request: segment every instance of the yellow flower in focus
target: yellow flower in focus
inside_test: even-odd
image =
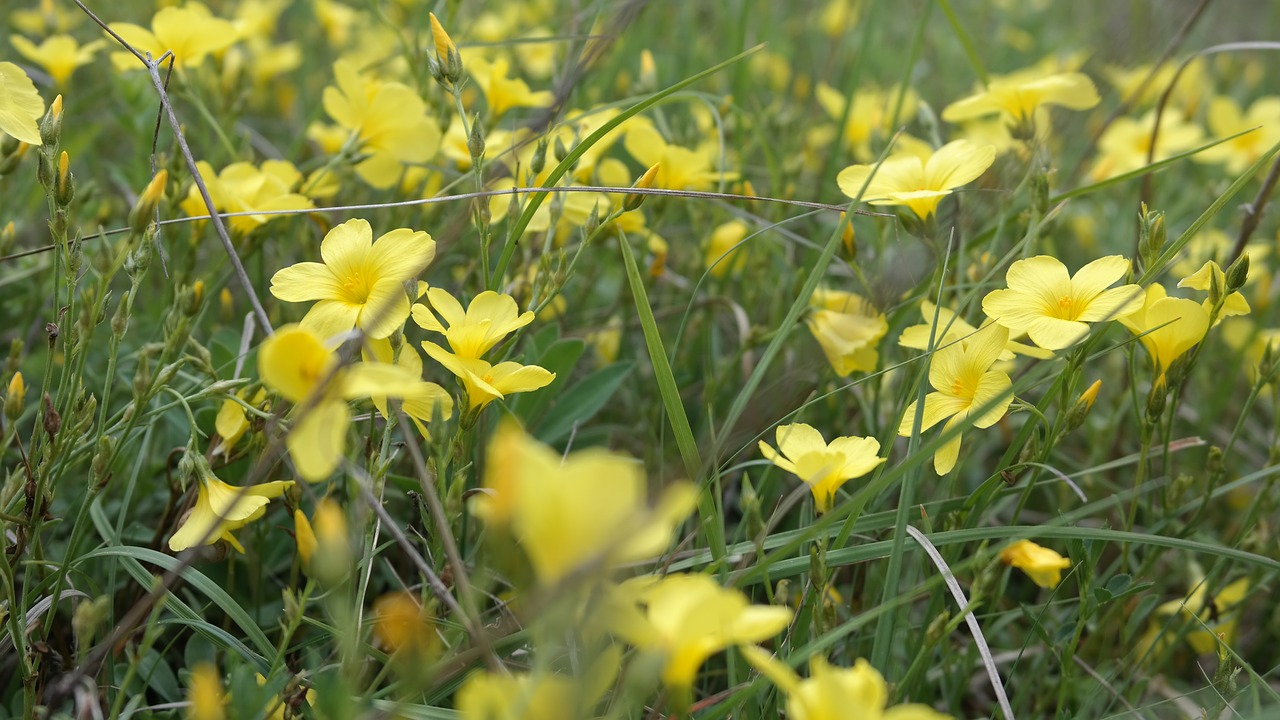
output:
[[[381,363],[359,363],[335,370],[338,358],[313,331],[299,326],[287,326],[279,329],[260,346],[258,356],[259,374],[265,384],[287,400],[302,407],[303,412],[297,418],[286,438],[286,445],[300,476],[311,482],[323,480],[336,468],[344,451],[347,431],[351,421],[351,412],[345,400],[381,395],[398,398],[415,393],[422,383],[421,378],[398,366]]]
[[[942,118],[949,122],[960,122],[998,113],[1018,124],[1025,124],[1032,120],[1035,110],[1041,106],[1054,105],[1074,110],[1084,110],[1096,106],[1100,101],[1096,88],[1088,76],[1078,72],[1071,72],[1032,78],[1017,76],[992,80],[986,89],[948,105],[942,112]]]
[[[722,171],[716,168],[720,158],[719,144],[706,143],[694,149],[668,143],[650,122],[638,122],[627,131],[624,141],[624,147],[631,156],[642,165],[651,168],[658,166],[652,187],[668,189],[708,190],[721,182],[729,182],[738,179],[738,173]]]
[[[56,35],[45,38],[38,46],[21,35],[11,35],[10,42],[19,53],[45,70],[59,88],[64,87],[76,69],[93,61],[96,54],[106,43],[102,40],[92,41],[82,46],[71,35]]]
[[[1143,306],[1134,313],[1118,318],[1123,325],[1136,335],[1151,357],[1157,377],[1162,376],[1172,365],[1175,360],[1190,350],[1204,338],[1209,328],[1209,312],[1200,304],[1188,299],[1168,297],[1162,285],[1152,284],[1145,292]]]
[[[215,173],[211,165],[204,161],[198,161],[197,166],[213,201],[215,209],[222,213],[233,213],[307,209],[315,207],[310,199],[293,191],[299,186],[302,176],[292,163],[279,160],[266,160],[259,168],[248,162],[238,162],[227,166],[219,173]],[[285,215],[255,214],[230,217],[227,221],[232,231],[240,236],[245,236],[261,226]],[[201,216],[209,214],[198,188],[193,183],[187,196],[179,205],[190,216]]]
[[[976,145],[966,140],[957,140],[942,146],[925,160],[914,154],[898,152],[891,155],[877,168],[873,165],[853,165],[842,170],[836,178],[841,190],[849,198],[858,198],[860,191],[862,201],[875,205],[906,205],[921,219],[929,218],[935,211],[941,199],[953,190],[978,178],[994,163],[995,147]]]
[[[457,52],[456,47],[448,34],[439,21],[436,15],[432,11],[429,15],[430,27],[433,39],[434,49],[438,60],[443,63],[446,62],[448,57],[451,52]]]
[[[331,118],[355,137],[356,150],[369,156],[355,165],[356,173],[374,188],[388,189],[397,182],[406,163],[424,163],[432,159],[440,148],[441,133],[437,123],[428,116],[426,104],[413,89],[401,83],[362,77],[353,63],[340,59],[333,65],[337,86],[325,87],[322,98],[324,109]]]
[[[180,7],[165,7],[156,12],[152,19],[150,30],[131,23],[111,23],[110,28],[142,54],[150,53],[153,60],[159,58],[167,51],[173,51],[175,67],[181,68],[199,65],[210,54],[226,49],[236,42],[239,36],[233,23],[214,16],[204,4],[192,1]],[[145,68],[132,53],[116,52],[111,55],[112,64],[120,72]]]
[[[905,328],[899,337],[898,344],[903,347],[927,351],[931,334],[934,336],[934,347],[940,347],[956,342],[965,343],[978,329],[960,317],[951,308],[938,306],[927,300],[921,302],[921,312],[925,323]],[[1010,339],[998,359],[1002,361],[1014,360],[1015,354],[1041,359],[1053,358],[1053,351],[1015,341]],[[934,328],[935,312],[937,316],[936,332]]]
[[[818,288],[810,299],[810,311],[806,323],[835,372],[841,377],[847,377],[853,372],[870,372],[875,370],[879,361],[878,344],[888,330],[887,319],[868,300],[856,294]]]
[[[746,224],[738,220],[733,220],[717,226],[713,231],[707,243],[704,255],[704,263],[711,276],[718,278],[737,273],[744,266],[747,256],[746,247],[738,247],[750,231]]]
[[[1210,297],[1202,303],[1206,313],[1212,313],[1215,302],[1211,288],[1216,286],[1218,294],[1226,291],[1226,280],[1225,273],[1217,263],[1211,260],[1204,263],[1199,270],[1187,277],[1182,278],[1177,285],[1181,288],[1189,288],[1210,293]],[[1215,326],[1224,318],[1247,315],[1252,311],[1247,300],[1239,291],[1233,291],[1225,298],[1214,321]]]
[[[887,685],[882,675],[864,659],[858,659],[852,668],[833,668],[823,657],[815,656],[810,660],[810,676],[806,679],[799,678],[792,669],[759,647],[747,645],[742,651],[748,662],[783,692],[787,699],[787,716],[789,720],[841,720],[849,717],[855,707],[857,720],[950,720],[950,716],[939,713],[923,704],[905,704],[886,709],[889,694]]]
[[[221,678],[215,666],[208,663],[201,663],[191,671],[188,695],[189,706],[186,715],[189,720],[223,720],[226,716],[224,707],[227,700],[222,688]]]
[[[1071,567],[1070,560],[1049,549],[1028,540],[1020,540],[1003,549],[1000,554],[1001,561],[1007,565],[1020,569],[1038,586],[1049,589],[1055,588],[1061,580],[1061,571]]]
[[[423,271],[435,257],[435,241],[425,232],[402,228],[387,232],[374,241],[370,224],[364,219],[352,219],[329,230],[319,247],[324,263],[301,262],[277,272],[272,278],[271,293],[279,299],[288,302],[318,301],[307,313],[300,325],[325,338],[331,338],[359,327],[373,339],[385,338],[401,328],[410,314],[410,302],[403,285]]]
[[[481,359],[462,357],[449,352],[435,343],[424,341],[422,345],[427,354],[460,379],[466,391],[470,410],[478,411],[493,401],[511,394],[533,391],[547,386],[555,379],[556,375],[539,366],[526,366],[509,361],[493,365]]]
[[[1089,333],[1088,323],[1115,320],[1139,310],[1143,303],[1143,291],[1138,285],[1129,285],[1107,289],[1129,271],[1129,261],[1120,255],[1107,256],[1088,263],[1071,276],[1062,262],[1053,257],[1042,255],[1015,261],[1007,272],[1007,289],[994,290],[984,297],[982,305],[984,312],[998,323],[1014,332],[1026,332],[1032,341],[1042,348],[1056,351],[1069,348],[1083,340]]]
[[[263,516],[270,499],[278,497],[295,483],[291,481],[277,481],[243,488],[229,485],[214,476],[200,457],[197,462],[197,500],[184,523],[171,537],[168,544],[172,551],[179,552],[200,544],[211,545],[224,540],[242,554],[244,549],[232,532]]]
[[[1012,384],[1008,374],[990,368],[1005,350],[1008,342],[1008,331],[997,323],[981,328],[964,343],[959,342],[940,348],[934,353],[929,370],[929,382],[935,391],[926,395],[920,429],[922,433],[947,418],[943,433],[969,422],[975,428],[987,428],[1003,417],[1013,397],[1010,391]],[[953,469],[958,458],[962,436],[958,434],[934,454],[934,467],[937,475],[945,475]],[[898,432],[902,436],[910,436],[913,430],[918,402],[912,401],[905,410]]]
[[[1195,159],[1200,162],[1221,163],[1229,175],[1239,176],[1280,140],[1280,97],[1270,96],[1257,99],[1245,112],[1233,98],[1218,96],[1211,101],[1208,110],[1207,123],[1210,131],[1215,137],[1223,138],[1247,130],[1251,131],[1225,143],[1213,146],[1196,155]]]
[[[530,310],[520,314],[515,300],[511,296],[490,291],[483,292],[473,298],[465,311],[453,296],[441,288],[433,287],[426,292],[431,308],[421,302],[412,306],[413,320],[423,329],[445,335],[451,349],[459,358],[478,359],[500,342],[510,333],[532,322],[534,315]]]
[[[787,628],[793,613],[786,607],[751,605],[746,596],[736,589],[724,588],[709,576],[676,574],[661,578],[641,577],[623,584],[619,593],[634,593],[635,600],[644,607],[643,615],[632,608],[630,615],[620,615],[615,621],[614,633],[639,649],[659,651],[666,657],[661,679],[670,689],[685,690],[691,688],[703,663],[714,654],[732,645],[754,644],[773,636]]]
[[[39,121],[44,112],[43,102],[33,83],[23,70],[12,62],[0,62],[0,132],[11,136],[22,142],[35,146],[42,144],[39,128]]]
[[[1088,177],[1097,182],[1145,167],[1148,163],[1148,155],[1151,150],[1155,123],[1155,112],[1151,111],[1139,119],[1120,117],[1108,127],[1098,141],[1099,155]],[[1168,113],[1161,117],[1159,133],[1155,140],[1156,149],[1151,158],[1151,162],[1157,162],[1193,148],[1202,140],[1203,132],[1200,127],[1189,123],[1176,114]]]
[[[818,514],[823,514],[831,509],[836,491],[847,481],[867,474],[887,459],[878,456],[880,446],[876,438],[851,436],[837,437],[828,444],[818,430],[804,423],[777,426],[776,436],[778,451],[761,440],[758,445],[763,455],[775,465],[797,476],[811,488]]]
[[[510,63],[506,58],[500,57],[490,61],[469,54],[464,57],[468,74],[482,90],[487,101],[491,118],[498,118],[511,108],[520,107],[536,108],[549,106],[556,98],[551,91],[532,91],[523,79],[509,77]]]
[[[470,511],[491,526],[510,526],[542,584],[553,585],[584,564],[599,558],[604,567],[651,558],[661,554],[670,544],[672,532],[694,507],[697,491],[687,482],[669,486],[653,509],[648,508],[646,481],[642,463],[630,457],[600,449],[581,450],[565,457],[528,436],[512,422],[501,426],[491,440],[486,455],[485,492],[471,500]]]

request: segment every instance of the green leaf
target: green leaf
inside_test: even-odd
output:
[[[536,355],[533,363],[557,375],[551,384],[537,392],[519,394],[510,404],[511,409],[527,426],[535,424],[540,420],[553,400],[559,396],[586,347],[585,342],[580,339],[572,338],[555,340]]]
[[[535,434],[543,443],[554,444],[568,436],[576,425],[588,421],[612,398],[635,365],[631,363],[615,363],[595,371],[567,390],[559,395],[546,420],[536,428]]]

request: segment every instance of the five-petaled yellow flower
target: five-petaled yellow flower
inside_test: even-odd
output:
[[[76,69],[93,61],[97,51],[105,45],[105,40],[97,40],[81,45],[72,36],[61,34],[47,37],[38,45],[20,35],[10,35],[10,41],[14,48],[26,58],[42,67],[60,88],[64,87]]]
[[[23,70],[12,62],[0,62],[0,133],[8,134],[20,141],[35,146],[42,145],[38,123],[44,111],[43,102],[33,83]]]
[[[417,275],[435,258],[435,242],[427,232],[401,228],[386,233],[374,241],[369,223],[362,219],[353,219],[331,229],[322,242],[320,250],[324,263],[303,262],[278,271],[272,278],[271,292],[276,297],[287,302],[318,301],[308,312],[300,325],[327,339],[345,333],[358,326],[373,339],[386,338],[400,328],[410,314],[410,301],[403,285]]]
[[[1007,347],[1008,331],[1000,325],[991,324],[977,331],[965,342],[957,342],[940,348],[934,353],[929,370],[929,382],[936,391],[926,394],[920,428],[921,433],[947,418],[943,433],[968,423],[978,428],[986,428],[999,421],[1012,401],[1011,380],[1005,372],[990,369]],[[940,476],[954,469],[961,445],[961,436],[959,432],[934,454],[934,469]],[[903,437],[912,435],[918,403],[913,400],[906,409],[898,431]]]
[[[1006,276],[1008,288],[995,290],[986,295],[981,306],[987,315],[1013,332],[1024,332],[1040,347],[1052,350],[1068,349],[1082,340],[1090,333],[1088,323],[1114,320],[1139,310],[1143,303],[1142,288],[1131,284],[1108,289],[1128,272],[1130,262],[1120,255],[1102,257],[1085,265],[1072,276],[1062,262],[1053,257],[1042,255],[1016,261],[1010,267]]]
[[[443,288],[432,287],[425,294],[431,307],[421,303],[412,306],[412,318],[423,329],[445,335],[452,352],[461,358],[478,359],[500,342],[511,332],[528,324],[535,318],[532,310],[520,314],[515,299],[508,295],[486,290],[473,298],[465,311],[457,300]]]
[[[942,118],[949,122],[960,122],[998,113],[1019,124],[1030,122],[1037,107],[1055,105],[1074,110],[1083,110],[1096,106],[1100,100],[1093,81],[1087,76],[1077,71],[1032,78],[1017,75],[992,81],[985,90],[952,103],[943,110]]]
[[[1055,588],[1060,583],[1062,570],[1071,568],[1071,561],[1054,551],[1027,540],[1020,540],[1003,549],[1000,554],[1002,562],[1023,571],[1038,586],[1049,589]]]
[[[875,370],[879,359],[878,344],[888,330],[887,318],[866,299],[854,293],[817,288],[810,299],[811,310],[805,322],[836,373],[841,377],[847,377],[853,372],[870,372]]]
[[[236,487],[223,482],[213,474],[204,458],[193,456],[196,468],[197,496],[196,502],[182,525],[169,539],[169,549],[177,552],[202,544],[211,545],[224,540],[242,554],[244,549],[232,532],[263,516],[270,499],[278,497],[295,483],[291,481],[277,481],[246,487]]]
[[[1119,318],[1120,322],[1136,335],[1151,357],[1157,377],[1163,375],[1172,365],[1175,360],[1190,350],[1204,338],[1209,328],[1209,314],[1201,304],[1189,299],[1168,297],[1163,285],[1153,284],[1146,289],[1143,306],[1137,311]]]
[[[459,378],[466,390],[469,410],[478,411],[493,401],[515,393],[530,392],[547,386],[555,379],[556,375],[537,365],[525,366],[510,360],[493,365],[482,359],[461,357],[434,343],[425,340],[422,344],[427,354]]]
[[[853,165],[840,172],[837,179],[841,191],[850,198],[858,198],[860,191],[862,200],[874,205],[892,205],[907,206],[922,219],[930,217],[935,211],[940,201],[954,189],[977,179],[993,164],[996,154],[994,146],[975,144],[967,140],[956,140],[939,148],[929,156],[923,159],[914,153],[893,153],[878,168],[874,165]]]
[[[777,466],[796,475],[809,486],[814,496],[817,512],[821,514],[831,510],[835,493],[847,480],[863,476],[886,460],[878,455],[880,447],[876,438],[851,436],[837,437],[828,444],[818,430],[804,423],[779,426],[776,430],[777,450],[761,440],[759,446],[762,454]]]

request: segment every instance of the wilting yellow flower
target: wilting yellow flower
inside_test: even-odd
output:
[[[1061,579],[1061,571],[1071,567],[1071,561],[1054,551],[1027,540],[1020,540],[1003,549],[1000,554],[1001,562],[1021,570],[1040,587],[1052,589],[1058,585]]]
[[[1216,286],[1218,294],[1226,291],[1226,280],[1225,273],[1217,263],[1211,260],[1204,263],[1199,270],[1187,277],[1181,278],[1177,287],[1188,288],[1210,293],[1210,297],[1202,303],[1205,310],[1211,314],[1214,304],[1211,288]],[[1238,291],[1232,291],[1224,300],[1214,321],[1215,325],[1224,318],[1249,314],[1251,310],[1246,298]]]
[[[657,165],[656,175],[651,186],[668,189],[709,190],[721,181],[728,182],[738,179],[738,172],[722,172],[717,167],[720,157],[719,143],[705,143],[694,149],[668,143],[650,122],[637,122],[629,129],[624,140],[624,146],[628,153],[642,165],[651,169]]]
[[[248,162],[238,162],[227,166],[219,173],[215,173],[211,165],[204,161],[198,161],[197,165],[217,211],[229,213],[292,210],[313,208],[311,200],[295,191],[303,177],[291,162],[278,160],[266,160],[259,168]],[[236,215],[226,219],[232,230],[242,236],[271,221],[284,216],[269,214]],[[198,188],[193,184],[180,206],[190,216],[202,216],[209,213]]]
[[[745,263],[747,256],[746,247],[738,247],[750,230],[746,224],[738,220],[733,220],[715,227],[706,245],[704,256],[704,263],[711,275],[718,278],[737,273]]]
[[[272,279],[271,293],[285,302],[319,301],[308,311],[301,324],[326,339],[344,333],[358,326],[372,338],[385,338],[401,328],[410,314],[410,301],[404,289],[405,283],[420,273],[435,257],[435,241],[425,232],[402,228],[387,232],[373,242],[371,225],[364,219],[352,219],[331,229],[322,242],[320,250],[324,263],[302,262],[276,272]]]
[[[286,326],[267,339],[259,349],[259,373],[264,383],[289,401],[304,407],[310,406],[296,421],[286,438],[286,444],[299,474],[308,481],[317,482],[326,478],[337,466],[344,450],[347,430],[351,421],[351,412],[345,400],[366,397],[378,394],[397,398],[416,392],[422,380],[399,366],[382,363],[358,363],[349,367],[336,369],[338,358],[313,331],[299,326]]]
[[[44,112],[43,102],[33,83],[23,70],[12,62],[0,62],[0,132],[10,135],[20,141],[35,146],[42,145],[39,129],[39,121]]]
[[[228,399],[223,402],[215,419],[215,426],[220,440],[213,451],[214,455],[228,455],[249,429],[250,425],[243,407],[239,401]],[[252,398],[247,401],[252,406],[259,406],[266,397],[265,389],[259,388]],[[246,389],[241,389],[235,396],[241,401],[246,401],[246,393]]]
[[[1280,140],[1280,97],[1270,96],[1257,99],[1245,112],[1234,99],[1220,95],[1211,101],[1208,109],[1207,122],[1209,129],[1214,136],[1222,138],[1247,130],[1251,131],[1234,139],[1207,149],[1194,156],[1197,161],[1224,164],[1225,171],[1234,176],[1243,173],[1267,151]]]
[[[1143,637],[1138,642],[1140,656],[1146,663],[1160,656],[1182,631],[1180,626],[1185,623],[1187,628],[1185,638],[1197,654],[1207,654],[1215,651],[1220,642],[1230,647],[1235,641],[1240,605],[1248,594],[1250,582],[1247,577],[1238,579],[1216,592],[1211,592],[1200,569],[1193,565],[1190,594],[1181,599],[1168,601],[1155,608]]]
[[[197,500],[185,522],[170,538],[168,547],[176,553],[202,543],[210,546],[223,539],[242,554],[244,549],[232,532],[263,516],[270,499],[278,497],[295,483],[291,481],[277,481],[242,488],[229,485],[214,476],[202,458],[197,458]]]
[[[45,70],[59,87],[63,87],[77,68],[93,61],[96,53],[106,43],[102,40],[92,41],[82,46],[71,35],[54,35],[43,40],[38,46],[21,35],[10,35],[10,42],[19,53]]]
[[[429,615],[416,597],[407,592],[401,591],[384,594],[373,603],[373,633],[380,645],[392,653],[401,651],[412,652],[429,649],[433,642],[433,624]]]
[[[1090,172],[1090,178],[1097,181],[1117,176],[1146,166],[1151,148],[1155,123],[1155,112],[1151,111],[1139,119],[1120,117],[1108,127],[1099,140],[1099,156]],[[1203,132],[1199,126],[1190,124],[1174,113],[1166,113],[1161,117],[1159,133],[1155,139],[1157,148],[1150,161],[1157,162],[1193,148],[1202,140]]]
[[[1100,100],[1093,82],[1084,73],[1070,72],[1033,78],[1017,76],[993,80],[984,90],[952,103],[943,110],[942,118],[949,122],[963,122],[998,112],[1018,124],[1028,123],[1033,117],[1035,110],[1041,106],[1054,105],[1074,110],[1083,110],[1096,106]]]
[[[1054,257],[1041,255],[1016,261],[1010,267],[1006,276],[1008,288],[995,290],[984,296],[982,306],[987,315],[1013,332],[1026,332],[1034,343],[1045,349],[1058,350],[1069,348],[1087,337],[1089,330],[1087,323],[1114,320],[1139,310],[1143,302],[1142,289],[1136,284],[1107,289],[1128,272],[1130,262],[1120,255],[1102,257],[1089,263],[1070,276],[1065,265]]]
[[[404,163],[424,163],[431,159],[440,148],[441,134],[439,127],[427,114],[427,107],[415,90],[401,83],[362,77],[353,63],[340,59],[333,65],[337,85],[324,88],[322,99],[327,114],[339,125],[355,136],[356,150],[369,155],[355,166],[356,171],[368,184],[384,190],[395,184],[402,172]]]
[[[777,466],[796,475],[809,486],[814,496],[817,513],[822,514],[831,509],[836,491],[848,480],[863,476],[886,460],[878,455],[880,447],[876,438],[851,436],[836,437],[829,445],[818,430],[804,423],[777,426],[775,437],[778,447],[777,451],[762,440],[758,444],[763,455]]]
[[[926,395],[920,429],[921,433],[949,417],[943,432],[970,422],[976,428],[986,428],[999,421],[1012,401],[1011,380],[1005,372],[990,369],[1008,345],[1008,331],[997,323],[979,329],[966,343],[957,343],[940,348],[934,353],[929,370],[929,382],[935,391]],[[961,444],[961,435],[957,434],[934,454],[934,468],[938,475],[945,475],[955,467]],[[899,435],[910,436],[913,430],[918,402],[912,401],[906,409],[898,431]]]
[[[190,720],[223,720],[226,716],[224,707],[227,700],[222,688],[221,678],[216,667],[208,663],[201,663],[191,671],[188,695],[189,706],[186,717]]]
[[[752,605],[739,590],[722,587],[709,576],[676,574],[659,579],[643,577],[624,583],[618,593],[634,593],[634,600],[646,606],[642,615],[635,606],[623,606],[628,612],[619,614],[615,621],[614,633],[639,649],[661,652],[665,658],[662,681],[673,689],[687,689],[693,685],[699,668],[712,655],[730,646],[756,643],[773,636],[787,627],[792,615],[791,610],[784,607]]]
[[[837,720],[848,717],[852,708],[856,708],[857,720],[950,720],[950,716],[939,713],[923,704],[905,704],[886,709],[888,698],[888,687],[882,675],[864,659],[858,659],[852,668],[833,668],[822,656],[814,656],[810,661],[810,676],[806,679],[799,678],[791,668],[757,646],[746,646],[741,649],[748,662],[784,692],[787,699],[787,717],[791,720]]]
[[[921,302],[921,312],[925,323],[905,328],[899,337],[898,344],[903,347],[927,351],[931,334],[934,336],[934,347],[941,347],[958,341],[964,343],[978,330],[948,307],[939,307],[927,300]],[[1041,359],[1053,357],[1053,351],[1047,350],[1010,339],[998,359],[1003,362],[1013,360],[1016,354]],[[937,316],[937,326],[934,330],[935,312]]]
[[[150,30],[131,23],[111,23],[110,28],[142,54],[150,53],[153,61],[172,49],[175,67],[189,67],[198,65],[210,54],[226,49],[237,41],[238,33],[231,22],[214,16],[204,4],[192,1],[180,7],[165,7],[156,12],[152,19]],[[111,55],[112,64],[119,71],[145,68],[132,53],[118,52]]]
[[[506,58],[500,57],[490,61],[471,55],[465,57],[468,74],[483,91],[492,117],[497,118],[513,107],[546,107],[556,100],[554,94],[549,91],[532,91],[523,79],[509,77],[510,63]]]
[[[555,379],[556,375],[537,365],[526,366],[509,361],[493,365],[481,359],[462,357],[449,352],[435,343],[424,341],[422,345],[427,354],[459,378],[465,388],[470,410],[479,410],[491,402],[511,394],[533,391],[547,386]]]
[[[877,168],[873,165],[853,165],[842,170],[837,177],[841,191],[850,198],[858,197],[860,190],[863,201],[875,205],[906,205],[922,219],[930,217],[935,211],[941,199],[953,190],[974,180],[984,173],[994,162],[995,150],[994,146],[978,146],[966,140],[957,140],[942,146],[925,160],[914,154],[897,152],[891,155]],[[870,182],[863,192],[863,187],[870,176]]]
[[[811,332],[822,348],[831,366],[840,377],[846,377],[853,372],[870,372],[875,370],[879,360],[878,343],[888,329],[886,318],[867,299],[852,293],[818,288],[810,299],[811,310],[806,321]]]
[[[669,486],[654,509],[648,509],[644,466],[631,457],[599,449],[582,450],[562,458],[561,454],[527,436],[512,422],[499,427],[488,447],[484,491],[471,501],[470,511],[491,526],[510,526],[542,584],[551,586],[590,560],[601,560],[605,569],[613,565],[655,557],[668,548],[674,528],[688,515],[696,502],[696,490],[688,482]]]
[[[898,87],[885,89],[870,87],[855,92],[844,129],[845,139],[855,156],[860,159],[872,158],[871,142],[874,138],[891,133],[895,129],[889,127],[901,94],[902,96],[899,121],[912,117],[917,113],[919,101],[914,92],[909,89],[903,95]],[[838,122],[844,116],[847,98],[841,93],[825,83],[819,83],[816,89],[816,97],[820,105],[832,121]]]
[[[1118,318],[1121,323],[1136,335],[1151,357],[1157,376],[1161,376],[1171,367],[1173,362],[1192,348],[1204,338],[1209,328],[1209,314],[1201,304],[1189,299],[1168,297],[1162,285],[1153,284],[1145,291],[1143,307],[1132,313]]]
[[[535,313],[528,311],[520,314],[515,299],[508,295],[487,290],[474,297],[465,311],[457,300],[443,288],[433,287],[426,292],[431,308],[421,302],[412,306],[413,320],[424,330],[444,334],[453,352],[460,358],[477,359],[504,339],[509,333],[532,322]]]

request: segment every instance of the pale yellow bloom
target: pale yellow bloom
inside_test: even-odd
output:
[[[27,59],[41,66],[50,76],[58,87],[64,87],[76,69],[93,61],[96,54],[104,45],[106,41],[98,40],[81,45],[70,35],[56,35],[45,38],[38,46],[21,35],[11,35],[10,41],[14,48]]]
[[[832,367],[840,377],[847,377],[854,372],[870,372],[875,370],[879,361],[878,344],[888,330],[887,319],[866,299],[853,293],[818,288],[810,299],[811,310],[805,322],[819,344]]]
[[[897,152],[889,156],[878,168],[874,165],[853,165],[842,170],[836,178],[841,190],[849,198],[857,198],[861,192],[861,201],[875,205],[905,205],[923,220],[933,214],[942,198],[950,194],[954,189],[973,181],[983,174],[994,162],[995,148],[991,146],[978,146],[966,140],[957,140],[943,146],[925,159],[913,154]]]
[[[780,468],[794,474],[809,486],[814,498],[817,511],[821,515],[831,509],[836,491],[847,481],[867,474],[887,459],[878,456],[880,446],[876,438],[851,436],[835,438],[828,444],[818,430],[804,423],[777,426],[776,432],[777,451],[763,441],[759,441],[759,448],[765,457]]]
[[[1061,571],[1071,567],[1070,560],[1049,549],[1027,540],[1020,540],[1002,550],[1000,556],[1002,562],[1022,570],[1034,582],[1041,587],[1051,589],[1056,587],[1061,579]]]

